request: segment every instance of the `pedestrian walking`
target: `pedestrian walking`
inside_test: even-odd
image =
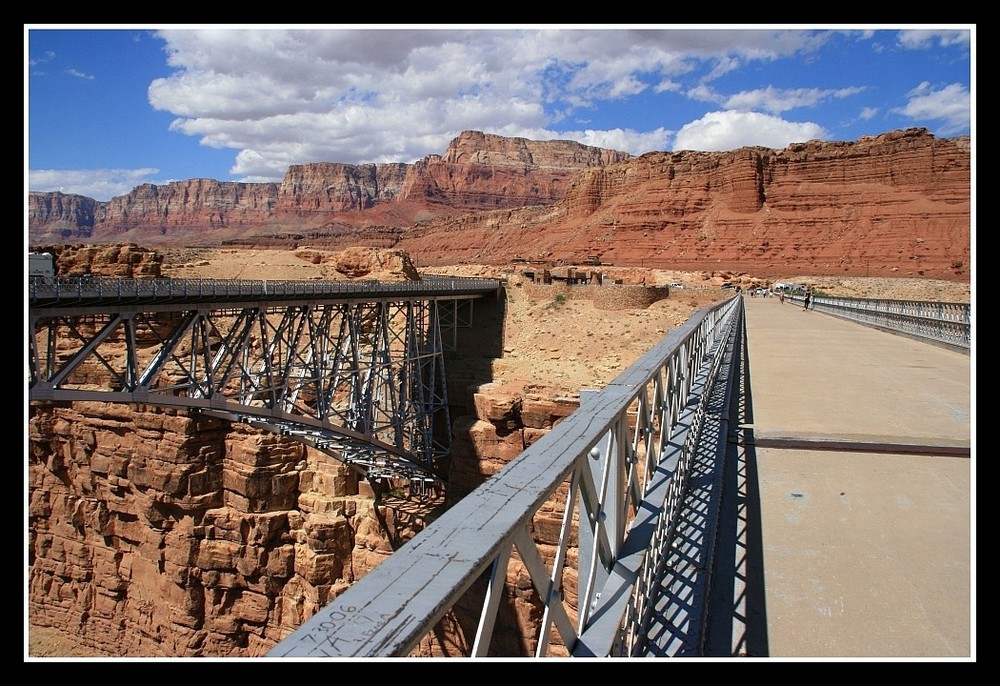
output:
[[[810,289],[805,290],[804,305],[803,311],[808,310],[812,299],[812,294]]]

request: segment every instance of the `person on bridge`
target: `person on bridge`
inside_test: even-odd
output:
[[[808,310],[812,299],[812,294],[811,289],[807,289],[805,292],[804,302],[804,306],[803,311]]]

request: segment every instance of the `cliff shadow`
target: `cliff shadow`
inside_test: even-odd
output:
[[[493,362],[503,356],[506,312],[506,290],[502,286],[495,295],[466,301],[456,301],[456,309],[442,320],[442,337],[445,349],[444,360],[446,370],[448,401],[452,423],[461,416],[474,413],[473,395],[478,387],[493,382]]]

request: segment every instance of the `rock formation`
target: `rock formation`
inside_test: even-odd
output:
[[[968,281],[971,264],[971,207],[969,139],[935,139],[924,130],[908,130],[846,143],[809,142],[778,150],[747,148],[725,153],[650,153],[623,163],[585,170],[575,176],[562,201],[552,206],[464,215],[426,222],[405,233],[398,244],[420,264],[456,261],[499,263],[519,257],[581,263],[595,255],[602,263],[683,270],[724,269],[772,278],[791,273],[867,276],[917,276]]]
[[[405,226],[422,218],[465,211],[548,204],[561,199],[572,175],[585,168],[628,160],[626,153],[586,146],[570,141],[537,142],[467,131],[453,140],[444,156],[431,155],[413,164],[366,164],[316,163],[290,166],[282,183],[238,183],[196,179],[161,185],[146,184],[107,202],[56,193],[29,193],[29,240],[34,243],[62,239],[126,240],[148,242],[167,240],[215,245],[243,234],[259,237],[305,233],[336,238],[344,228],[384,223]]]
[[[574,261],[595,257],[606,263],[690,271],[721,269],[775,277],[787,272],[860,276],[909,276],[968,281],[971,269],[971,159],[969,138],[937,139],[925,129],[908,129],[848,142],[809,141],[778,150],[756,147],[717,153],[684,151],[648,153],[640,157],[565,141],[539,142],[469,131],[455,138],[442,156],[431,155],[413,164],[354,165],[323,163],[292,166],[281,184],[243,184],[198,179],[158,186],[146,185],[106,203],[60,194],[29,194],[29,242],[129,241],[147,244],[346,247],[354,245],[401,248],[420,265],[471,263],[501,264],[517,257]]]
[[[49,253],[54,256],[56,276],[90,276],[120,278],[161,278],[162,255],[151,249],[141,247],[135,244],[120,245],[44,244],[30,246],[33,252]]]
[[[84,403],[62,406],[50,403],[33,406],[28,425],[28,506],[29,558],[27,610],[33,625],[56,627],[77,636],[80,643],[104,654],[136,657],[259,656],[425,525],[422,519],[376,504],[351,471],[333,459],[286,439],[203,417],[181,415],[151,407]]]

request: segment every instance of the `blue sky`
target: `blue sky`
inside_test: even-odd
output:
[[[444,152],[452,139],[466,129],[536,140],[562,139],[639,154],[657,150],[728,150],[750,145],[777,148],[812,139],[848,141],[897,129],[925,127],[939,137],[971,135],[975,120],[975,25],[845,26],[544,25],[398,26],[324,25],[218,25],[25,25],[25,177],[28,191],[63,191],[106,201],[144,183],[160,184],[194,178],[256,182],[281,180],[289,165],[316,162],[409,162]]]

